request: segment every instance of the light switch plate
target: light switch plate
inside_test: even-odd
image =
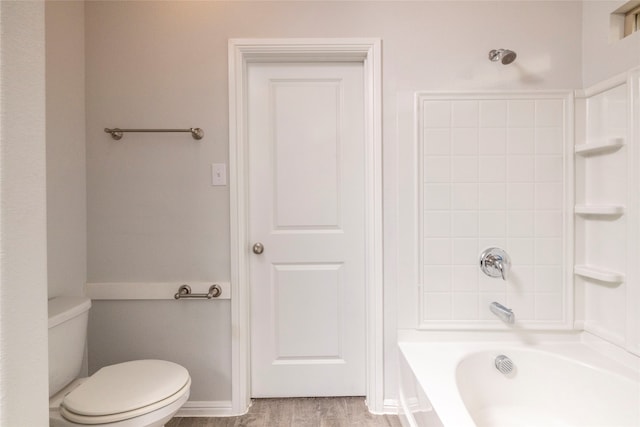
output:
[[[211,165],[212,177],[212,186],[226,186],[226,164],[222,163],[215,163]]]

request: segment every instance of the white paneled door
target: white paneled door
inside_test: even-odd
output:
[[[249,157],[249,236],[251,296],[251,386],[253,397],[276,397],[366,395],[365,332],[365,140],[363,63],[342,62],[266,63],[255,62],[247,65],[247,133]]]

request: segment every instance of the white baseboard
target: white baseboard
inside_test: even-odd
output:
[[[385,414],[394,415],[398,415],[399,413],[399,401],[396,399],[384,399],[383,404],[383,413]]]
[[[232,401],[187,401],[174,416],[179,417],[226,417],[238,415],[232,412]]]

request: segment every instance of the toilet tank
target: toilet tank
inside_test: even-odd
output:
[[[49,374],[49,396],[52,396],[76,378],[80,372],[85,350],[88,315],[88,311],[91,306],[91,300],[84,297],[63,296],[48,300],[48,352]]]

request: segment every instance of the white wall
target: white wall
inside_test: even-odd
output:
[[[413,93],[419,90],[465,90],[572,89],[581,87],[581,2],[250,2],[90,2],[86,3],[88,282],[134,281],[229,280],[229,200],[228,187],[210,187],[210,163],[228,161],[227,39],[231,38],[276,37],[381,37],[383,41],[383,98],[385,257],[385,397],[395,397],[395,347],[397,327],[412,328],[417,325],[416,303],[417,290],[415,230],[413,110]],[[198,333],[167,353],[182,360],[194,374],[194,400],[230,399],[230,383],[221,375],[219,383],[197,384],[207,368],[205,362],[230,349],[229,334],[213,335],[203,344]],[[127,311],[128,302],[115,302],[93,311],[91,323],[99,326],[100,336],[90,336],[90,346],[99,345],[102,364],[125,356],[122,347],[131,347],[131,354],[145,351],[139,330],[113,329],[108,325],[117,314],[133,320],[139,315]],[[194,143],[188,135],[127,134],[121,142],[113,142],[102,128],[109,127],[203,127],[206,137]],[[194,318],[182,319],[171,306],[150,305],[141,309],[161,322],[146,324],[153,336],[164,329],[166,322],[183,325],[185,331],[201,327]],[[502,46],[517,51],[519,59],[509,67],[487,61],[488,51]],[[207,309],[227,313],[226,301],[217,301]],[[222,356],[219,371],[230,372],[230,361]],[[217,328],[230,328],[228,316]],[[217,313],[201,321],[210,325]]]
[[[1,1],[0,6],[0,291],[0,426],[43,426],[48,424],[47,337],[47,285],[45,162],[45,64],[44,2],[15,2]]]
[[[575,282],[579,306],[576,321],[587,330],[630,351],[639,352],[638,335],[638,321],[640,314],[637,303],[640,286],[638,282],[637,253],[637,224],[638,220],[637,177],[636,170],[638,166],[638,107],[634,105],[635,119],[628,115],[631,88],[624,85],[584,100],[586,106],[580,118],[584,127],[581,138],[577,138],[576,143],[594,142],[615,136],[625,136],[627,146],[612,154],[576,161],[576,197],[592,203],[617,203],[626,207],[625,214],[615,220],[603,221],[580,219],[576,225],[576,262],[598,265],[627,275],[623,283],[608,283],[581,278]],[[610,37],[611,29],[610,14],[627,1],[585,1],[583,8],[583,87],[588,88],[629,70],[640,66],[640,31],[620,40]],[[633,99],[638,103],[637,71]]]
[[[640,31],[620,40],[610,41],[610,35],[611,31],[610,14],[628,1],[626,0],[615,0],[613,1],[584,1],[582,22],[584,30],[583,35],[583,62],[582,66],[583,78],[583,87],[588,87],[617,74],[625,72],[630,69],[640,65]]]
[[[418,101],[420,186],[418,192],[422,200],[421,237],[418,241],[422,257],[420,327],[426,329],[507,328],[488,308],[494,300],[512,309],[515,315],[517,328],[572,328],[571,280],[567,280],[566,266],[571,260],[570,251],[565,250],[571,231],[570,176],[572,120],[570,92],[534,93],[516,94],[421,94]],[[511,261],[506,279],[489,277],[478,268],[478,256],[489,247],[504,248]]]
[[[611,342],[624,346],[626,330],[628,287],[637,285],[630,274],[634,262],[628,264],[627,254],[634,240],[629,238],[635,215],[630,205],[630,196],[634,195],[637,187],[629,178],[633,164],[629,158],[635,144],[627,140],[628,146],[602,155],[576,156],[576,204],[596,206],[611,204],[625,207],[625,213],[621,215],[600,217],[592,215],[577,215],[575,231],[576,241],[576,263],[626,275],[629,280],[608,282],[576,275],[576,294],[579,301],[584,300],[576,317],[579,326]],[[584,104],[576,110],[584,113],[577,118],[577,126],[584,126],[583,136],[576,139],[576,144],[594,143],[627,137],[627,88],[625,84],[586,99],[579,99],[576,104]]]
[[[84,3],[79,1],[49,1],[45,3],[46,37],[46,91],[47,201],[48,291],[49,298],[65,294],[81,295],[86,281],[86,182],[85,137],[85,104],[84,87],[85,83],[84,38]]]

